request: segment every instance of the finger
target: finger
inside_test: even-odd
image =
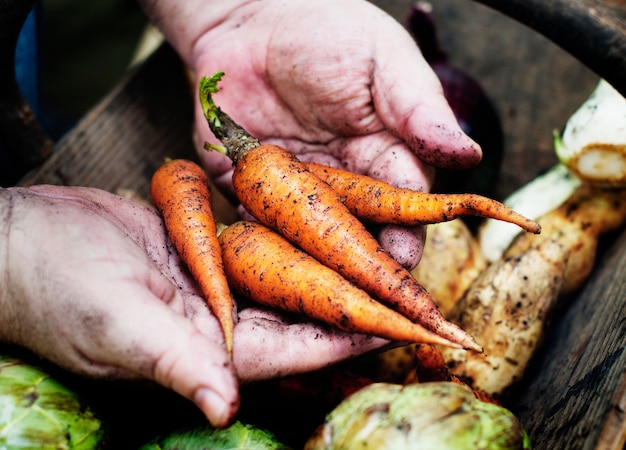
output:
[[[394,40],[380,39],[379,44],[377,64],[373,74],[373,91],[374,103],[381,119],[387,128],[408,144],[420,159],[433,166],[458,169],[472,167],[480,161],[482,154],[481,147],[462,131],[454,114],[444,96],[440,81],[425,60],[410,35],[402,30],[394,30]],[[400,28],[397,23],[388,25]]]
[[[380,152],[372,161],[366,173],[371,177],[382,180],[396,187],[412,189],[418,191],[429,191],[434,179],[435,172],[433,168],[417,157],[402,143],[396,142]]]
[[[129,200],[99,189],[84,187],[67,187],[47,186],[39,187],[35,186],[30,190],[51,198],[64,199],[79,202],[87,208],[97,210],[100,215],[106,218],[123,230],[140,248],[144,249],[147,255],[156,265],[161,273],[167,277],[172,284],[179,287],[181,295],[177,295],[166,302],[173,310],[188,318],[202,330],[214,328],[218,325],[217,319],[212,315],[195,281],[190,274],[184,267],[184,263],[168,238],[161,218],[153,210]],[[169,296],[156,294],[159,298],[164,299]],[[166,288],[172,288],[171,284],[165,284]]]
[[[418,191],[429,191],[434,179],[434,169],[427,165],[402,144],[396,143],[380,153],[373,161],[368,171],[369,176],[380,179],[396,187],[412,189]],[[410,270],[417,266],[421,258],[423,250],[426,230],[424,226],[412,227],[404,227],[396,225],[387,225],[382,228],[378,235],[378,240],[382,247],[397,261],[403,266]]]
[[[235,331],[234,352],[234,362],[241,381],[247,382],[312,371],[357,356],[386,345],[388,341],[383,339],[361,334],[350,334],[323,325],[312,323],[294,323],[284,319],[281,315],[263,309],[249,308],[242,311]]]
[[[168,307],[162,299],[172,295],[170,282],[154,271],[147,282],[148,289],[136,283],[114,288],[107,295],[110,300],[106,309],[101,312],[102,326],[98,334],[103,335],[95,341],[102,343],[99,349],[83,349],[83,353],[98,355],[96,362],[124,368],[173,390],[196,404],[214,426],[221,427],[231,422],[239,406],[238,382],[231,362],[222,344],[223,339],[217,329],[215,339],[210,339],[191,322]],[[174,296],[181,295],[175,289]],[[121,312],[113,315],[113,311]]]
[[[378,234],[378,240],[382,248],[386,250],[390,255],[404,267],[409,270],[414,269],[419,263],[422,256],[426,234],[426,229],[424,226],[410,227],[404,227],[396,225],[387,225],[382,228]]]

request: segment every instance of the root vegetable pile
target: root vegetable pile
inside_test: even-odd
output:
[[[225,228],[219,235],[226,275],[233,289],[242,295],[262,304],[305,315],[346,331],[372,334],[391,340],[442,344],[448,346],[453,344],[374,300],[363,291],[334,271],[295,247],[274,231],[256,222],[239,221]]]

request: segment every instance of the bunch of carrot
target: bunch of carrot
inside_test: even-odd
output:
[[[302,314],[348,332],[364,332],[395,341],[421,342],[446,345],[452,345],[449,341],[415,323],[371,298],[367,293],[347,281],[338,273],[322,264],[305,252],[295,247],[279,234],[258,222],[240,221],[225,228],[219,236],[227,279],[238,293],[265,305],[287,311]]]
[[[365,226],[364,221],[404,224],[433,223],[471,214],[511,221],[535,233],[539,232],[538,225],[491,199],[474,195],[443,196],[398,189],[370,178],[301,162],[289,151],[275,145],[262,145],[215,105],[212,99],[223,72],[201,80],[200,99],[209,127],[224,146],[223,150],[234,163],[233,186],[239,201],[260,223],[242,222],[231,225],[219,236],[225,276],[234,291],[267,305],[302,313],[345,330],[370,334],[396,340],[435,343],[481,351],[481,347],[462,329],[444,319],[430,295],[407,270],[385,252]],[[207,277],[208,270],[191,270],[195,277]],[[186,235],[188,227],[183,226],[177,231],[171,230],[170,234]],[[188,265],[195,264],[183,256]]]

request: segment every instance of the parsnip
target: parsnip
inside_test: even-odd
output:
[[[444,317],[448,316],[465,291],[487,266],[488,262],[480,251],[477,241],[463,221],[458,219],[450,221],[428,225],[426,239],[420,264],[410,273],[431,293]],[[416,360],[415,343],[383,351],[374,356],[374,362],[376,369],[376,380],[381,382],[406,383],[408,379],[415,376]]]
[[[448,316],[453,307],[473,281],[487,266],[488,262],[481,252],[477,241],[462,220],[456,220],[429,225],[421,262],[411,273],[431,294],[444,317]]]
[[[465,351],[452,352],[442,348],[442,352],[451,372],[475,388],[493,395],[499,394],[522,377],[528,362],[540,341],[549,312],[556,303],[562,286],[569,249],[556,241],[549,239],[527,249],[520,257],[504,259],[492,264],[471,286],[450,316],[450,320],[462,325],[484,348],[484,354],[471,354]]]
[[[545,214],[557,208],[565,202],[581,184],[580,179],[574,175],[562,164],[558,163],[549,170],[516,190],[502,202],[508,206],[530,218],[535,220]],[[520,232],[519,228],[509,223],[488,219],[480,226],[477,237],[482,254],[488,261],[493,262],[499,260],[504,252]]]
[[[587,184],[581,184],[566,202],[538,219],[543,233],[530,239],[520,234],[500,260],[493,263],[474,283],[459,302],[449,318],[471,334],[485,349],[484,355],[442,349],[445,359],[454,374],[468,381],[472,387],[494,394],[500,394],[522,377],[528,362],[541,342],[546,320],[557,304],[581,287],[593,268],[600,236],[624,226],[626,222],[626,191],[601,189]]]
[[[561,294],[565,297],[580,288],[589,275],[594,265],[599,238],[604,234],[617,230],[626,223],[626,190],[607,190],[587,184],[583,184],[577,188],[568,200],[559,207],[541,217],[537,220],[542,226],[542,233],[534,239],[526,239],[524,235],[519,235],[505,252],[503,257],[513,257],[521,255],[537,242],[542,240],[551,239],[558,241],[571,251],[566,264],[565,282]]]
[[[555,152],[560,162],[545,174],[536,178],[516,191],[502,202],[530,219],[535,219],[559,206],[582,183],[611,188],[626,188],[626,99],[605,80],[600,79],[594,90],[566,122],[562,133],[555,131],[553,136]],[[479,232],[479,241],[482,252],[489,261],[496,261],[520,231],[509,224],[489,219],[485,221]]]

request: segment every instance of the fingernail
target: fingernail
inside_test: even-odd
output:
[[[205,414],[213,426],[220,427],[226,425],[229,420],[229,406],[222,396],[221,396],[214,391],[208,388],[201,388],[196,392],[194,400],[196,404]]]

